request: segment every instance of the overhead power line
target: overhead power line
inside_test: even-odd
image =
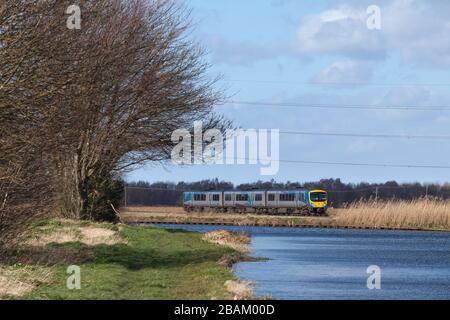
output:
[[[450,169],[450,166],[438,165],[426,165],[404,164],[394,164],[372,163],[367,163],[345,162],[318,161],[294,160],[279,160],[279,162],[286,163],[308,164],[327,165],[353,166],[379,167],[405,168],[411,168],[434,169]]]
[[[377,138],[388,138],[411,139],[431,139],[443,140],[450,139],[450,135],[405,135],[383,134],[370,134],[348,133],[337,133],[315,132],[291,131],[280,131],[280,134],[298,135],[317,136],[326,136],[349,137],[354,137]]]
[[[236,104],[253,106],[268,107],[281,107],[304,108],[331,109],[351,109],[374,110],[390,110],[413,111],[450,111],[450,106],[413,106],[379,105],[350,104],[335,105],[331,104],[309,104],[287,103],[265,102],[247,101],[229,100],[224,103],[231,104]]]
[[[380,163],[374,163],[352,162],[321,161],[299,160],[278,159],[280,160],[272,160],[275,162],[285,163],[300,164],[323,165],[349,166],[375,167],[405,168],[428,169],[450,169],[450,166],[425,164],[424,165],[414,164],[402,164]],[[252,162],[256,164],[258,163],[258,159],[230,157],[231,158],[224,158],[226,165],[235,165],[234,161],[244,161],[244,163],[240,163],[236,165],[243,165],[248,164]],[[198,164],[184,164],[184,166],[193,166]],[[199,164],[200,165],[208,165],[207,163]],[[231,161],[234,163],[227,163]]]
[[[428,87],[432,86],[439,87],[449,87],[450,83],[384,83],[362,82],[338,82],[328,81],[324,82],[320,81],[302,81],[274,80],[262,80],[240,79],[223,79],[222,81],[226,82],[243,83],[271,84],[296,85],[302,85],[325,86],[369,86],[392,87]]]
[[[126,189],[133,190],[133,189],[138,190],[145,190],[158,191],[179,192],[184,192],[193,191],[190,189],[178,188],[172,189],[160,187],[151,187],[129,186],[125,186]],[[391,187],[381,186],[377,187],[378,186],[372,186],[374,187],[369,187],[365,188],[349,190],[331,190],[328,192],[336,193],[357,192],[369,191],[373,191],[377,188],[382,189],[391,189],[406,188],[403,186]],[[232,191],[234,190],[229,190]]]

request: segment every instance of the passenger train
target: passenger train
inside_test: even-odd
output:
[[[215,212],[247,213],[270,214],[288,214],[311,215],[325,215],[328,207],[328,191],[316,189],[312,190],[304,189],[296,189],[298,190],[266,191],[219,191],[197,192],[184,192],[183,197],[183,204],[186,212],[191,212],[195,211],[200,212],[206,211]]]

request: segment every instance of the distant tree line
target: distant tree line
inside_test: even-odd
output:
[[[323,179],[317,182],[289,182],[281,183],[274,180],[268,181],[260,181],[236,185],[230,182],[213,179],[194,182],[181,182],[177,183],[169,182],[161,182],[151,183],[142,181],[136,182],[131,182],[126,184],[126,197],[123,202],[128,206],[155,206],[157,205],[168,206],[182,205],[182,195],[183,191],[238,190],[272,190],[276,189],[280,190],[302,188],[320,188],[328,191],[330,202],[333,207],[341,207],[348,203],[364,199],[373,199],[386,200],[390,199],[409,200],[427,196],[437,198],[450,199],[450,184],[397,183],[396,181],[390,181],[383,183],[344,183],[339,179]]]

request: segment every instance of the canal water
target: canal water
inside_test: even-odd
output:
[[[251,255],[255,257],[264,257],[270,259],[266,261],[237,263],[234,267],[234,272],[240,279],[251,281],[254,285],[255,296],[265,296],[277,299],[450,299],[450,233],[398,231],[333,229],[314,229],[292,228],[212,226],[195,225],[160,225],[163,227],[202,232],[221,229],[251,233]],[[366,272],[370,266],[379,267],[380,275]],[[368,281],[371,288],[380,283],[380,288],[368,289]]]

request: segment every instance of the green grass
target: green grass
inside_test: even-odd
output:
[[[68,290],[66,286],[67,275],[66,271],[71,261],[65,261],[62,265],[50,267],[53,273],[52,282],[41,285],[20,299],[214,299],[227,299],[231,297],[224,287],[226,281],[235,278],[230,270],[217,262],[224,255],[240,256],[240,254],[232,249],[211,244],[201,240],[201,234],[187,232],[179,230],[168,230],[153,228],[124,226],[118,233],[129,243],[125,244],[89,246],[76,242],[67,244],[52,244],[47,246],[48,250],[77,252],[81,256],[85,257],[85,261],[77,264],[81,267],[81,290]],[[55,227],[53,222],[48,225]]]

